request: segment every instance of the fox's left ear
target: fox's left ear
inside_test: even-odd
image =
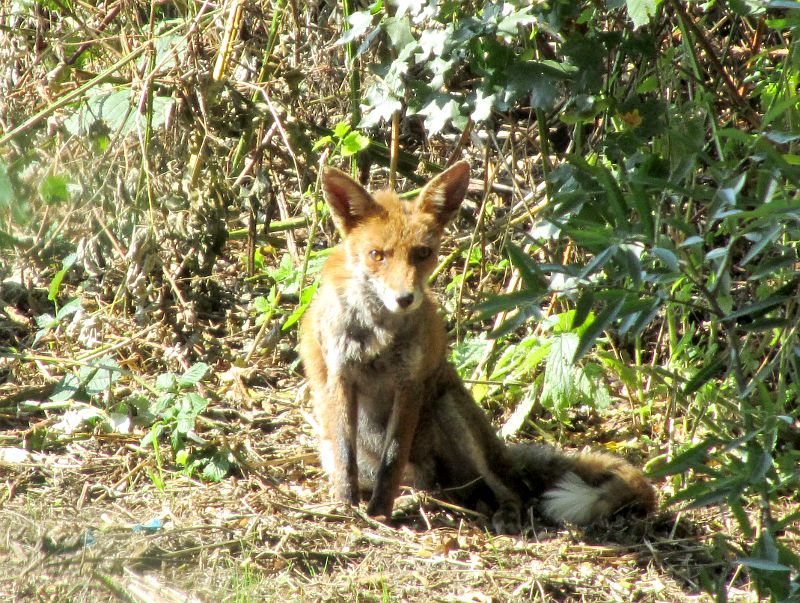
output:
[[[466,194],[469,183],[469,164],[465,161],[460,161],[435,177],[423,188],[419,195],[417,203],[422,210],[435,215],[442,226],[446,225],[456,214]]]

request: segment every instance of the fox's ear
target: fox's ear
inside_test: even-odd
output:
[[[460,161],[455,164],[431,180],[420,192],[417,203],[422,210],[435,215],[442,226],[446,225],[456,214],[466,194],[469,183],[469,164],[465,161]]]
[[[376,208],[376,203],[368,192],[357,182],[347,174],[335,168],[327,166],[323,169],[321,179],[324,196],[332,211],[335,221],[345,234],[363,218]]]

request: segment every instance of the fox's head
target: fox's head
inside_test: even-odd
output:
[[[423,302],[426,283],[436,264],[440,240],[445,226],[455,215],[467,191],[469,180],[469,165],[460,161],[428,182],[414,201],[402,201],[394,191],[380,191],[373,196],[348,175],[334,168],[326,167],[322,175],[323,192],[338,226],[345,238],[344,244],[347,256],[347,268],[368,284],[387,309],[394,313],[412,312]]]

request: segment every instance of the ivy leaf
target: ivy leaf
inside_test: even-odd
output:
[[[445,83],[445,78],[447,74],[452,68],[455,62],[454,60],[447,60],[437,57],[427,63],[427,67],[431,72],[432,76],[430,84],[431,89],[437,90],[442,88]]]
[[[415,42],[411,29],[409,19],[401,16],[397,16],[388,18],[384,21],[383,26],[384,30],[389,38],[391,45],[398,51],[403,49]]]
[[[425,3],[425,0],[398,0],[392,4],[396,4],[396,15],[399,17],[404,16],[407,11],[411,15],[416,15],[420,13]]]
[[[401,110],[402,105],[399,99],[397,98],[381,85],[377,84],[368,90],[365,96],[364,113],[361,121],[358,125],[359,128],[367,128],[377,125],[382,120],[389,120],[395,112]]]
[[[475,122],[480,122],[488,119],[491,115],[493,107],[497,104],[498,98],[497,94],[492,92],[489,90],[477,90],[475,99],[473,104],[474,108],[471,117]]]
[[[505,17],[497,26],[497,34],[506,40],[510,40],[517,36],[520,27],[537,22],[537,18],[529,13],[533,8],[529,6],[519,11],[516,11]]]
[[[373,18],[369,10],[353,12],[347,19],[347,21],[350,27],[334,45],[343,45],[353,41],[366,33],[369,28],[372,24]]]
[[[515,62],[503,71],[503,77],[506,82],[506,96],[505,101],[509,103],[529,95],[531,104],[534,108],[549,109],[553,107],[559,94],[559,88],[557,84],[557,79],[569,79],[571,75],[568,69],[535,61]]]
[[[418,112],[426,117],[426,124],[430,135],[434,135],[438,133],[446,126],[449,121],[452,121],[454,126],[458,127],[459,122],[464,122],[464,118],[461,115],[458,105],[455,100],[444,95],[438,95]]]
[[[432,55],[437,58],[441,57],[444,53],[445,44],[452,35],[452,25],[446,29],[437,30],[431,29],[423,31],[419,40],[419,51],[416,56],[416,62],[419,63],[426,61]]]

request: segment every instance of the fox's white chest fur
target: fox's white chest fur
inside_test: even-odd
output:
[[[406,370],[415,368],[421,360],[421,350],[409,335],[416,318],[413,313],[399,315],[387,311],[380,298],[357,281],[332,299],[337,300],[318,314],[318,330],[323,336],[324,354],[329,373],[339,375],[349,374],[357,376],[366,370],[373,371],[383,369],[390,371],[402,367]]]

